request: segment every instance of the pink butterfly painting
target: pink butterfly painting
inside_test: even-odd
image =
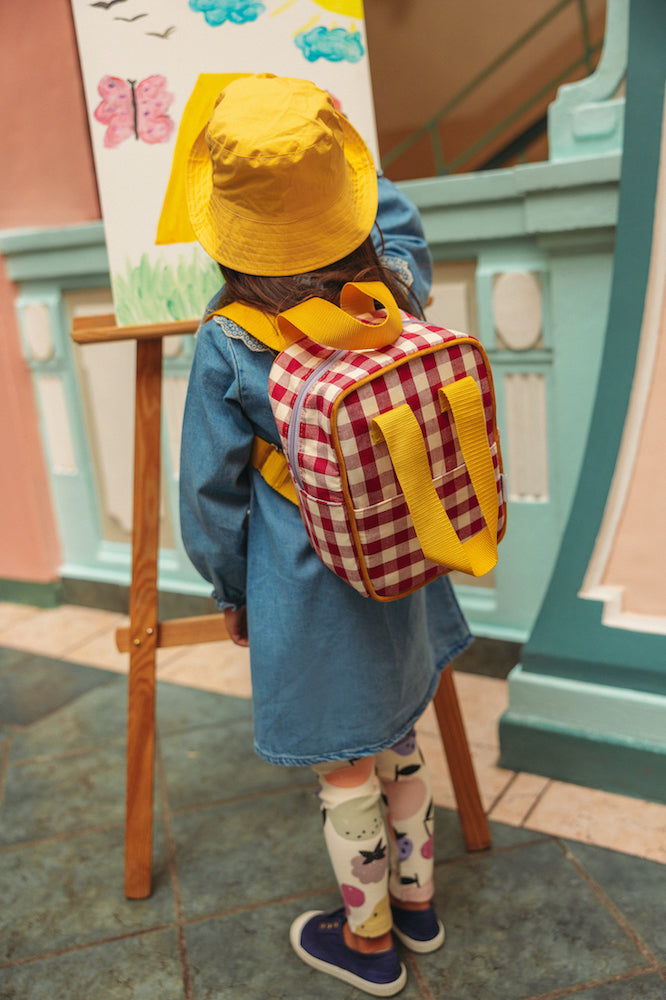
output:
[[[173,101],[173,95],[166,90],[166,77],[155,74],[139,82],[106,75],[99,81],[98,90],[102,100],[94,112],[94,119],[107,126],[104,138],[104,147],[114,148],[131,136],[150,144],[167,142],[174,128],[174,122],[166,112]]]

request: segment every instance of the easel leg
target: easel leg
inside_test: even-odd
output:
[[[452,667],[448,665],[442,673],[439,685],[433,701],[451,777],[458,808],[459,817],[467,849],[471,851],[482,850],[491,846],[492,839],[481,801],[476,777],[454,683]]]
[[[130,666],[128,694],[127,769],[125,848],[125,895],[129,898],[146,898],[151,890],[152,835],[153,815],[152,807],[155,741],[155,664],[158,611],[157,570],[160,494],[160,461],[162,338],[137,341],[133,530],[132,549],[132,578],[130,596]]]

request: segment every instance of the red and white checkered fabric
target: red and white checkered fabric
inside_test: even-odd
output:
[[[485,524],[463,460],[451,415],[440,410],[438,388],[469,375],[478,383],[485,409],[487,433],[496,474],[499,508],[498,539],[502,537],[507,516],[491,373],[484,350],[476,339],[433,326],[403,313],[403,334],[389,347],[379,351],[336,351],[304,338],[277,356],[269,378],[270,400],[286,455],[293,409],[306,380],[324,362],[322,369],[301,399],[299,425],[290,432],[296,444],[297,468],[289,467],[310,542],[324,563],[361,593],[382,600],[392,600],[414,590],[448,570],[423,556],[386,444],[373,444],[370,427],[374,416],[408,402],[422,428],[434,485],[461,541],[479,532]],[[383,318],[383,311],[363,317],[370,322]]]

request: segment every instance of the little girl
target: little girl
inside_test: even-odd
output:
[[[344,905],[334,913],[309,912],[295,919],[291,929],[291,945],[304,962],[377,996],[392,996],[405,985],[406,971],[397,954],[391,932],[412,951],[429,952],[443,944],[444,930],[433,908],[433,805],[427,768],[416,741],[414,726],[435,692],[441,670],[470,642],[469,632],[446,576],[397,602],[381,603],[363,597],[324,566],[310,545],[297,506],[270,487],[250,462],[254,435],[280,446],[268,396],[268,374],[281,341],[273,323],[270,347],[218,311],[232,301],[254,306],[270,318],[314,295],[336,302],[346,281],[382,280],[404,310],[419,314],[430,284],[430,262],[416,211],[390,183],[377,174],[367,147],[328,94],[307,81],[265,75],[236,79],[220,95],[210,121],[193,146],[188,163],[187,197],[191,223],[202,246],[219,263],[225,284],[212,303],[198,332],[184,418],[181,472],[181,520],[184,543],[195,566],[211,584],[233,641],[250,647],[256,752],[272,764],[312,766],[317,774],[325,839]],[[377,217],[384,228],[384,243],[374,224]]]

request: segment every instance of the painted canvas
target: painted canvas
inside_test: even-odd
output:
[[[211,113],[216,95],[234,76],[262,72],[306,78],[332,93],[377,158],[377,144],[362,0],[87,0],[71,0],[76,30],[107,243],[117,321],[121,326],[198,317],[219,283],[218,270],[195,242],[184,242],[183,229],[159,222],[166,199],[171,220],[181,197],[175,166]]]

